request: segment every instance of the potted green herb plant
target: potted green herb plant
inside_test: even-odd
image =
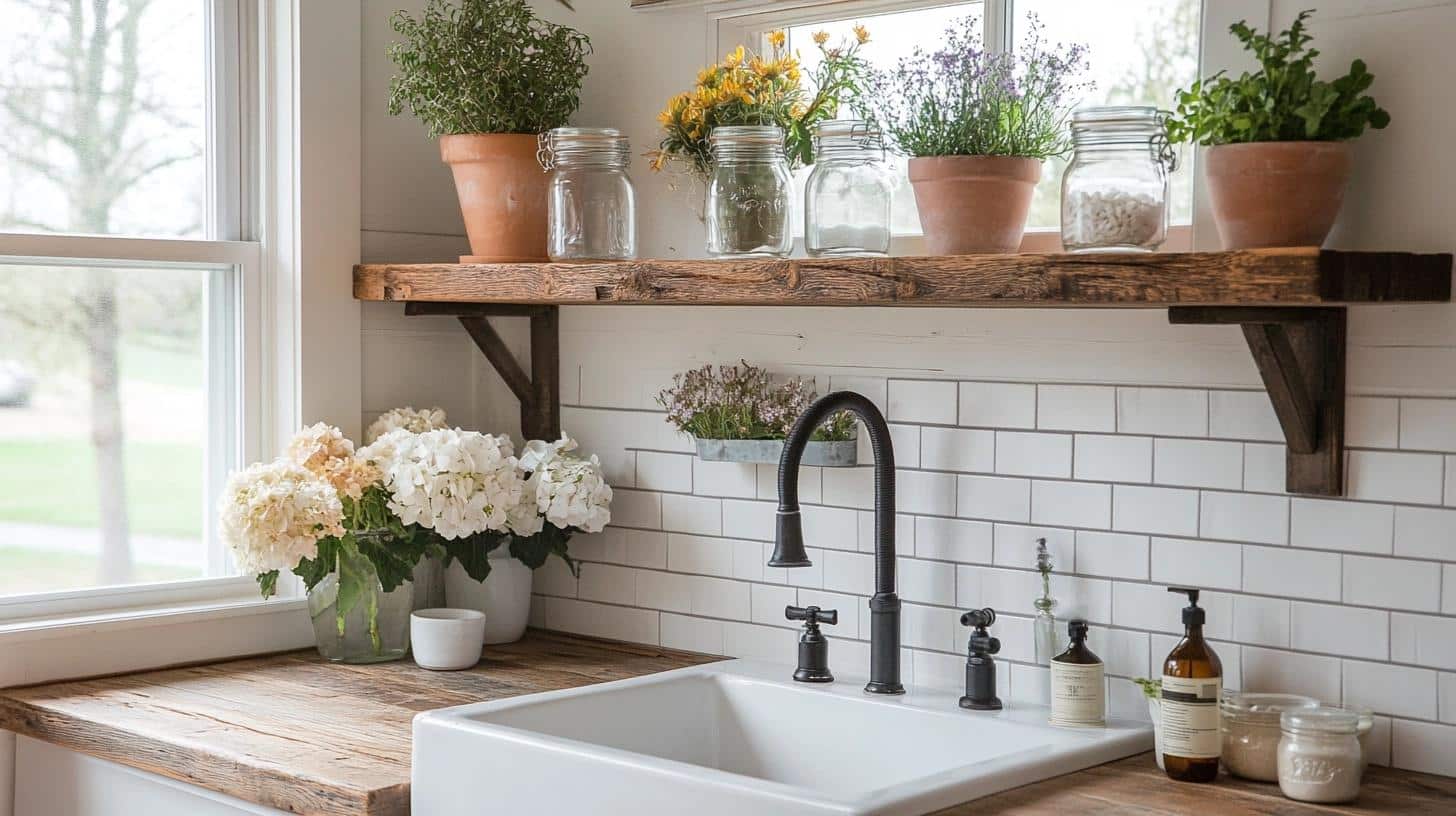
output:
[[[1013,53],[992,53],[982,49],[980,20],[970,16],[948,27],[936,51],[918,50],[891,69],[874,72],[869,96],[876,101],[883,130],[900,151],[911,156],[908,169],[929,254],[1010,253],[1018,251],[1043,160],[1068,153],[1071,142],[1064,124],[1083,85],[1075,80],[1086,67],[1086,47],[1078,45],[1048,50],[1035,19],[1020,51]]]
[[[741,361],[739,366],[706,366],[675,375],[673,386],[660,392],[656,400],[668,411],[667,421],[694,437],[697,454],[705,461],[778,464],[785,440],[795,421],[817,398],[812,382],[794,378],[776,383],[766,370]],[[857,462],[856,420],[849,413],[838,413],[825,422],[815,433],[803,455],[802,464],[821,466],[854,466]]]
[[[1363,61],[1354,59],[1348,73],[1330,82],[1319,79],[1312,64],[1320,51],[1307,47],[1312,39],[1305,28],[1312,11],[1302,11],[1290,28],[1275,36],[1260,33],[1241,21],[1229,30],[1259,62],[1259,70],[1234,77],[1220,72],[1179,93],[1176,113],[1167,124],[1169,140],[1208,146],[1204,162],[1211,206],[1225,248],[1322,245],[1339,213],[1352,164],[1351,141],[1366,129],[1387,127],[1391,117],[1365,92],[1375,80]]]
[[[539,133],[565,125],[577,108],[591,46],[588,37],[573,29],[541,20],[524,0],[431,0],[418,19],[400,10],[391,17],[392,28],[405,39],[391,45],[388,52],[398,70],[390,85],[389,112],[396,116],[408,108],[440,142],[442,159],[451,166],[472,252],[463,262],[505,262],[547,260],[547,178],[536,159]]]

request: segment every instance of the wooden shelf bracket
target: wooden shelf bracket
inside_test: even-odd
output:
[[[531,305],[407,302],[406,315],[455,316],[519,401],[522,432],[526,439],[556,440],[561,433],[560,388],[559,307],[550,305]],[[530,374],[524,371],[500,336],[488,320],[490,316],[528,317],[530,321]]]
[[[1292,493],[1338,496],[1344,493],[1344,441],[1347,308],[1342,307],[1308,308],[1254,307],[1170,307],[1169,319],[1172,324],[1240,324],[1287,441],[1286,490]]]

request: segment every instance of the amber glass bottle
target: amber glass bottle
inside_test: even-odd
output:
[[[1217,778],[1221,745],[1219,703],[1222,681],[1221,661],[1202,636],[1206,612],[1198,606],[1199,590],[1170,586],[1169,591],[1188,595],[1191,603],[1181,612],[1186,633],[1164,660],[1161,697],[1161,721],[1164,761],[1167,775],[1174,780],[1189,782],[1211,782]]]

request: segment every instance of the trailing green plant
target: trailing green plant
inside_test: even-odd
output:
[[[1380,130],[1388,125],[1391,117],[1366,93],[1375,79],[1361,59],[1354,59],[1348,73],[1330,82],[1319,79],[1313,65],[1320,52],[1307,46],[1313,39],[1305,27],[1313,9],[1301,12],[1290,28],[1274,36],[1260,33],[1242,21],[1230,26],[1230,32],[1257,58],[1260,68],[1233,78],[1224,71],[1196,82],[1189,89],[1178,92],[1176,111],[1166,124],[1169,141],[1212,145],[1274,141],[1336,141],[1356,138],[1368,127]]]
[[[541,20],[524,0],[431,0],[418,19],[401,10],[390,17],[393,30],[405,39],[390,46],[387,52],[399,70],[392,80],[388,108],[392,116],[407,109],[425,124],[431,136],[473,133],[539,133],[564,125],[579,106],[582,82],[589,69],[584,58],[591,52],[590,38],[574,29]]]

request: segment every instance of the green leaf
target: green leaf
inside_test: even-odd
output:
[[[510,553],[527,566],[534,570],[540,568],[552,554],[562,558],[574,575],[579,577],[580,565],[568,554],[568,540],[575,534],[575,529],[563,529],[547,522],[539,533],[529,537],[512,537],[510,544]]]
[[[345,619],[367,592],[373,596],[373,585],[377,578],[374,570],[368,560],[358,553],[352,533],[347,533],[341,538],[338,561],[338,593],[336,601],[337,627],[339,635],[343,636],[345,632]]]
[[[459,561],[466,572],[474,581],[485,581],[491,570],[489,554],[500,546],[504,542],[506,535],[498,533],[481,533],[461,539],[443,540],[444,562],[447,567],[455,561]]]
[[[277,581],[279,577],[279,571],[275,569],[258,575],[257,574],[256,579],[259,585],[262,597],[267,598],[271,597],[276,594],[277,588]]]
[[[303,558],[292,571],[302,579],[306,590],[312,591],[314,587],[337,568],[341,543],[340,538],[331,536],[322,539],[318,542],[316,555],[314,559]]]

